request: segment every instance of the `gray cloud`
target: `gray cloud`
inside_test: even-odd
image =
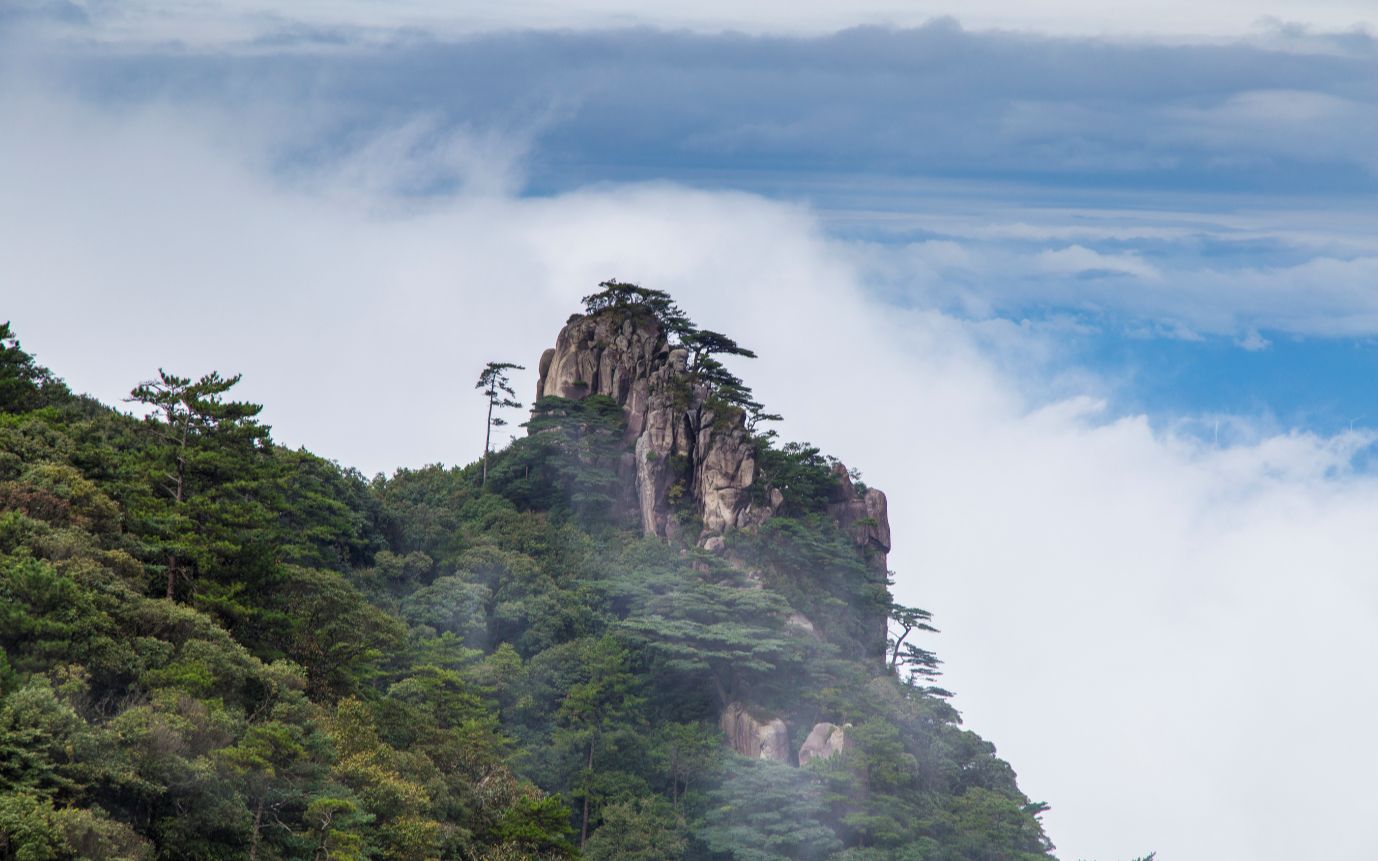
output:
[[[1145,319],[1158,331],[1216,333],[1248,340],[1258,328],[1325,336],[1378,333],[1378,307],[1368,290],[1374,219],[1362,211],[1378,188],[1378,43],[1363,32],[1327,34],[1279,26],[1255,42],[1180,44],[967,31],[950,19],[907,30],[862,28],[814,38],[647,30],[488,33],[443,40],[415,33],[275,23],[253,39],[214,51],[53,40],[0,76],[19,95],[37,75],[115,118],[157,109],[212,125],[246,157],[292,187],[354,188],[422,207],[464,190],[546,196],[602,182],[671,180],[704,188],[733,188],[811,204],[837,235],[873,244],[875,286],[901,302],[926,302],[967,316],[1044,315],[1051,309]]]
[[[859,28],[821,37],[703,35],[645,30],[479,34],[447,41],[395,32],[379,47],[376,34],[286,26],[237,50],[197,54],[182,50],[69,48],[68,80],[101,100],[179,99],[290,100],[320,116],[319,138],[289,153],[299,159],[321,158],[364,128],[423,113],[442,124],[526,129],[538,134],[531,164],[533,191],[556,190],[591,181],[660,177],[770,189],[786,173],[811,195],[825,192],[807,179],[831,174],[961,178],[1069,188],[1177,189],[1349,194],[1378,190],[1378,164],[1370,144],[1378,132],[1378,46],[1363,33],[1308,37],[1267,43],[1171,44],[967,31],[949,19],[912,29]]]

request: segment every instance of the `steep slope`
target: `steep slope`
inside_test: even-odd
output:
[[[492,457],[486,485],[480,467],[427,467],[369,480],[307,453],[274,446],[254,407],[226,399],[235,378],[160,378],[170,408],[140,421],[74,395],[0,332],[0,858],[217,859],[668,859],[672,861],[1026,861],[1050,856],[1036,813],[990,745],[960,727],[956,712],[923,672],[901,680],[903,667],[932,672],[931,653],[887,650],[886,615],[918,622],[923,611],[891,607],[884,563],[891,541],[883,493],[858,487],[846,469],[807,445],[777,445],[760,424],[769,417],[717,358],[750,354],[724,336],[694,328],[661,293],[605,284],[544,357],[530,434]]]

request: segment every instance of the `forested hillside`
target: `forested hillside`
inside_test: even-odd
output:
[[[961,727],[948,693],[935,686],[934,635],[923,610],[892,606],[886,585],[883,498],[811,446],[778,443],[764,408],[724,363],[752,355],[725,335],[697,328],[664,294],[611,282],[591,297],[542,362],[540,390],[524,438],[465,467],[428,466],[370,478],[304,451],[275,445],[255,406],[234,401],[235,377],[158,375],[130,387],[143,419],[75,394],[23,350],[7,324],[0,336],[0,859],[552,859],[744,861],[1026,861],[1050,856],[1037,813],[991,745]],[[483,390],[503,415],[502,364]]]

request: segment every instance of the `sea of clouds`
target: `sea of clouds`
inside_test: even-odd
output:
[[[1002,210],[999,218],[956,212],[923,237],[896,244],[846,236],[832,211],[756,193],[654,179],[590,182],[535,195],[522,193],[541,158],[538,133],[403,112],[341,136],[336,119],[354,109],[214,89],[214,99],[158,86],[150,97],[101,97],[36,60],[8,63],[0,77],[0,222],[3,311],[30,349],[75,387],[113,403],[156,370],[243,372],[240,395],[263,404],[276,438],[372,473],[433,462],[468,463],[481,450],[483,405],[471,386],[487,360],[534,363],[583,294],[611,276],[670,291],[700,324],[733,334],[762,357],[736,368],[785,420],[780,432],[835,453],[890,495],[897,597],[932,610],[943,633],[924,644],[944,657],[957,708],[1016,766],[1026,793],[1053,806],[1044,819],[1063,859],[1124,859],[1153,850],[1174,861],[1366,859],[1378,852],[1378,836],[1362,827],[1378,798],[1363,765],[1378,759],[1371,719],[1378,692],[1367,658],[1378,651],[1378,480],[1351,465],[1375,439],[1362,431],[1329,436],[1243,425],[1222,445],[1107,407],[1117,381],[1061,364],[1057,326],[1025,324],[1016,312],[1024,298],[983,285],[1035,283],[1072,294],[1078,273],[1118,273],[1123,306],[1150,320],[1246,335],[1254,325],[1334,328],[1372,304],[1373,258],[1333,230],[1315,243],[1347,250],[1332,263],[1293,261],[1312,281],[1263,272],[1178,279],[1142,248],[1095,247],[1110,230],[1177,236],[1188,217],[1123,220]],[[1312,237],[1294,217],[1214,214],[1211,224]],[[999,231],[1043,243],[1025,248],[995,243]],[[528,400],[534,373],[519,379]]]

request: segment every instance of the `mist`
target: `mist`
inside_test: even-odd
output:
[[[536,198],[515,194],[527,140],[478,131],[455,133],[426,147],[407,145],[409,126],[391,128],[310,177],[285,178],[268,168],[263,118],[157,101],[117,112],[54,91],[4,91],[4,115],[22,118],[23,134],[0,137],[0,292],[23,345],[77,389],[114,404],[154,371],[244,373],[237,395],[260,403],[279,443],[301,445],[370,474],[435,462],[468,464],[482,453],[483,402],[471,386],[487,360],[526,364],[518,391],[530,400],[536,360],[584,293],[611,276],[667,291],[702,325],[729,333],[762,357],[732,366],[784,420],[781,436],[816,443],[889,494],[898,600],[930,609],[943,633],[923,644],[939,653],[968,726],[997,742],[1030,796],[1053,804],[1044,819],[1062,858],[1127,859],[1154,849],[1173,861],[1372,857],[1378,838],[1359,828],[1378,795],[1358,764],[1378,757],[1368,718],[1378,699],[1363,659],[1377,648],[1378,481],[1353,464],[1375,440],[1367,433],[1276,432],[1235,415],[1227,443],[1216,444],[1107,405],[1118,381],[1061,365],[1057,330],[960,316],[934,302],[891,303],[877,281],[883,251],[830,233],[815,208],[741,192],[696,189],[672,182],[604,183]],[[438,174],[453,178],[453,193],[420,199],[395,193],[411,177]]]

